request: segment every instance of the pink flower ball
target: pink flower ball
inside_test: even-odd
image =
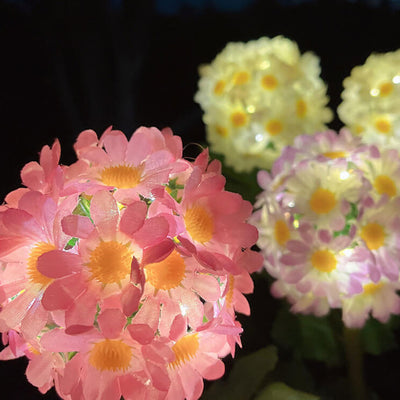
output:
[[[236,344],[240,344],[241,325],[235,318],[235,311],[250,314],[249,306],[243,294],[253,290],[250,274],[262,266],[262,256],[251,249],[258,237],[256,228],[247,223],[253,208],[238,195],[225,190],[219,162],[209,162],[206,149],[192,163],[182,158],[182,142],[171,130],[140,127],[129,139],[120,131],[107,129],[100,138],[91,130],[82,132],[74,145],[78,160],[70,166],[60,165],[60,143],[42,149],[39,162],[30,162],[20,172],[24,186],[7,195],[5,204],[0,211],[0,327],[6,347],[0,354],[2,360],[28,356],[27,379],[43,393],[54,385],[62,399],[139,399],[199,399],[203,390],[203,379],[219,379],[224,373],[223,356],[234,353]]]

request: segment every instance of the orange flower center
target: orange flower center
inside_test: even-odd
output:
[[[217,81],[214,87],[214,94],[217,95],[221,95],[223,92],[225,88],[225,84],[226,85],[224,80],[220,80],[218,81]]]
[[[214,223],[212,217],[208,211],[204,207],[200,206],[195,206],[185,211],[184,221],[186,228],[192,238],[196,241],[202,243],[208,242],[212,238],[214,230]]]
[[[240,71],[235,74],[233,80],[234,85],[242,85],[246,83],[250,80],[250,74],[246,71]]]
[[[344,158],[348,155],[345,152],[341,151],[329,151],[331,152],[327,152],[323,153],[323,157],[324,156],[331,159],[342,158]]]
[[[130,273],[133,253],[126,245],[116,241],[105,241],[107,242],[102,242],[90,253],[90,262],[88,263],[88,267],[92,275],[92,279],[95,279],[104,284],[118,283]]]
[[[281,121],[274,119],[276,120],[270,120],[265,126],[266,132],[267,130],[272,137],[281,133],[283,129],[283,125],[281,122]]]
[[[29,278],[31,282],[35,284],[39,284],[43,286],[46,286],[54,280],[44,275],[38,271],[37,266],[38,258],[44,254],[53,250],[56,250],[56,247],[52,244],[45,242],[38,242],[32,249],[29,255],[27,262],[27,273]]]
[[[268,90],[272,90],[276,88],[278,84],[278,82],[275,76],[273,75],[266,75],[262,77],[261,83],[264,89]]]
[[[105,340],[95,343],[90,352],[89,363],[99,371],[126,371],[130,364],[132,357],[132,351],[131,347],[121,340],[117,340],[105,339]]]
[[[240,111],[238,111],[231,114],[231,120],[232,124],[236,127],[241,127],[246,125],[248,120],[247,116],[244,112]]]
[[[276,241],[280,246],[284,246],[289,239],[290,237],[290,231],[285,221],[283,220],[279,220],[275,222],[274,231],[274,236]]]
[[[393,89],[393,84],[390,82],[383,82],[379,87],[379,93],[381,97],[385,97],[392,93]]]
[[[385,194],[391,197],[396,196],[397,192],[396,186],[394,182],[389,176],[385,175],[380,175],[375,178],[374,182],[374,186],[378,193],[381,194]]]
[[[384,118],[379,118],[381,119],[377,119],[375,123],[375,127],[379,133],[386,134],[388,134],[391,130],[391,124],[388,120]]]
[[[365,225],[361,230],[360,236],[364,241],[370,250],[375,250],[381,247],[384,243],[385,237],[385,233],[383,228],[380,224],[372,222]]]
[[[172,349],[175,355],[175,360],[169,364],[173,368],[179,367],[181,365],[191,360],[196,354],[199,348],[199,344],[198,333],[189,334],[179,339],[172,347]]]
[[[318,188],[312,195],[309,203],[311,210],[318,214],[327,214],[335,207],[337,202],[334,193],[326,189]]]
[[[115,166],[105,167],[100,174],[100,179],[104,184],[108,186],[112,186],[120,189],[124,189],[136,187],[140,183],[141,179],[141,175],[142,171],[141,168],[135,167],[128,165],[119,165]]]
[[[373,282],[363,285],[363,294],[367,295],[371,295],[375,294],[378,290],[382,288],[384,284],[383,285],[383,282],[374,283]]]
[[[333,271],[336,267],[337,263],[335,255],[329,250],[324,249],[326,250],[318,250],[313,253],[311,257],[311,263],[313,267],[322,272],[329,272]]]
[[[234,275],[229,274],[227,285],[228,285],[228,289],[225,297],[227,306],[230,307],[232,303],[234,290],[234,283],[235,279]]]
[[[172,289],[176,287],[180,284],[183,279],[185,275],[185,265],[184,261],[182,257],[178,252],[174,250],[167,258],[159,262],[146,265],[145,267],[147,280],[157,289],[166,290]]]
[[[216,129],[216,133],[220,136],[223,137],[227,137],[229,135],[228,131],[225,127],[218,125],[217,125],[215,129]]]
[[[307,105],[305,101],[301,99],[296,102],[296,113],[299,118],[304,118],[307,112]]]

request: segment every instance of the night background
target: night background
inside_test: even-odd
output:
[[[73,144],[80,131],[93,128],[99,135],[110,125],[130,136],[138,126],[171,127],[175,134],[180,135],[188,149],[183,153],[188,156],[197,151],[194,143],[205,144],[205,133],[201,109],[193,100],[197,87],[199,65],[210,62],[231,41],[248,41],[264,36],[283,35],[297,42],[301,52],[312,51],[320,57],[323,79],[327,83],[331,109],[335,110],[341,101],[342,82],[354,66],[362,64],[371,52],[385,52],[400,49],[400,1],[341,1],[215,0],[101,1],[1,0],[0,5],[1,93],[0,97],[1,123],[0,169],[1,173],[1,197],[20,186],[19,172],[26,163],[37,159],[41,147],[59,137],[62,149],[61,162],[67,164],[74,162]],[[252,311],[252,318],[241,316],[243,349],[236,352],[238,358],[275,341],[276,335],[270,333],[282,303],[272,299],[267,290],[267,277],[256,276],[255,294],[248,296]],[[400,340],[400,331],[395,320],[393,329],[385,331],[385,343],[391,342],[381,356],[366,355],[366,380],[379,399],[388,399],[399,393],[400,367],[398,363],[400,352],[396,347]],[[316,361],[307,356],[296,360],[298,369],[303,371],[301,376],[288,378],[289,383],[300,390],[326,392],[324,399],[336,399],[332,387],[346,384],[334,380],[335,376],[344,376],[345,367],[339,362]],[[27,382],[24,373],[27,362],[23,359],[0,363],[0,382],[8,400],[58,398],[53,390],[43,396]],[[342,125],[336,115],[330,127],[338,130]],[[310,372],[316,381],[306,382]],[[279,356],[290,358],[289,351]],[[231,360],[227,359],[228,370],[232,367]]]

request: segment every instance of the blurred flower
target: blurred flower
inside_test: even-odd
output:
[[[225,183],[219,162],[209,162],[208,151],[203,151],[192,163],[182,159],[182,141],[169,130],[141,127],[128,140],[122,132],[108,128],[99,139],[94,131],[83,131],[74,145],[79,161],[69,166],[59,166],[60,148],[58,141],[51,147],[45,146],[42,150],[39,163],[29,162],[20,173],[25,186],[10,193],[0,211],[0,327],[6,347],[0,354],[0,360],[26,356],[30,359],[27,371],[28,380],[44,393],[54,385],[63,399],[135,399],[139,398],[197,400],[203,391],[203,379],[218,379],[224,372],[224,364],[220,359],[229,353],[233,355],[236,343],[240,344],[241,325],[235,318],[235,311],[248,314],[250,310],[243,293],[249,293],[254,289],[249,274],[261,267],[262,259],[251,248],[257,240],[257,230],[246,222],[251,213],[251,205],[238,195],[224,190]]]
[[[292,143],[295,136],[324,129],[326,123],[332,119],[332,112],[325,107],[328,101],[325,85],[319,76],[320,70],[318,58],[310,52],[301,55],[296,43],[283,37],[279,36],[272,39],[266,37],[246,43],[229,43],[211,64],[200,67],[199,89],[195,98],[204,111],[204,119],[207,129],[207,137],[213,151],[224,155],[226,164],[239,171],[248,171],[254,168],[269,168],[285,146]]]
[[[398,66],[400,62],[400,50],[381,54],[371,54],[363,65],[354,67],[350,76],[344,80],[344,90],[342,94],[343,101],[338,108],[339,117],[353,133],[361,136],[366,143],[377,143],[382,146],[393,147],[398,147],[400,136],[400,72]]]
[[[387,321],[391,313],[400,314],[400,299],[396,292],[399,288],[400,252],[398,246],[400,238],[400,218],[396,215],[400,202],[397,177],[400,166],[399,153],[393,149],[380,152],[377,147],[364,145],[357,137],[352,137],[348,131],[342,130],[338,135],[331,130],[311,136],[305,135],[296,138],[292,147],[287,147],[280,158],[273,165],[271,175],[264,170],[259,173],[259,184],[265,190],[258,196],[251,222],[259,229],[260,235],[257,243],[263,252],[265,269],[276,279],[271,289],[274,296],[287,298],[292,305],[291,311],[320,316],[328,313],[331,308],[343,308],[343,321],[350,327],[362,327],[370,313],[383,322]]]

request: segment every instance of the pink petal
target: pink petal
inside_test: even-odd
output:
[[[205,379],[212,380],[219,379],[224,375],[225,369],[224,363],[220,360],[212,357],[206,354],[201,354],[194,362],[195,367]]]
[[[74,237],[83,238],[87,238],[93,230],[94,226],[88,217],[83,216],[79,215],[68,215],[62,219],[61,223],[64,234]]]
[[[17,327],[25,316],[32,304],[37,294],[34,289],[27,289],[17,297],[9,303],[4,306],[0,313],[0,331],[3,332]]]
[[[119,216],[119,210],[116,202],[114,198],[110,192],[106,190],[102,191],[99,191],[94,194],[92,198],[90,207],[91,213],[91,217],[94,222],[96,227],[100,234],[103,240],[110,240],[114,239],[117,227]]]
[[[80,153],[88,148],[96,146],[98,142],[98,138],[96,132],[92,130],[86,130],[82,132],[81,132],[78,137],[74,145],[74,148],[79,158]]]
[[[35,299],[35,300],[31,307],[23,319],[21,323],[21,332],[23,332],[24,337],[27,341],[32,338],[36,338],[36,337],[44,327],[48,321],[49,315],[48,311],[44,309],[39,299]]]
[[[97,300],[93,294],[88,292],[83,292],[75,301],[72,307],[66,310],[65,316],[66,332],[68,334],[76,334],[87,331],[92,328],[96,312],[96,308]]]
[[[45,309],[50,311],[57,310],[66,310],[75,300],[78,296],[84,289],[84,287],[76,276],[77,275],[70,275],[65,277],[58,279],[51,283],[46,289],[43,295],[42,299],[42,303]]]
[[[102,141],[105,149],[108,154],[114,163],[122,163],[125,159],[126,152],[128,141],[125,135],[120,131],[112,131],[105,133],[102,137]]]
[[[106,338],[114,338],[118,337],[126,323],[126,318],[123,314],[120,309],[106,309],[100,313],[97,320],[101,331]]]
[[[144,249],[142,259],[142,266],[153,263],[159,262],[166,258],[174,249],[176,245],[170,239],[166,239],[155,246]]]
[[[60,250],[53,250],[43,254],[38,258],[37,263],[37,268],[39,272],[48,277],[55,279],[59,278],[79,272],[82,268],[82,262],[80,256]]]
[[[186,318],[180,314],[175,317],[170,330],[169,337],[172,341],[176,341],[179,337],[183,336],[187,329],[187,325]]]
[[[199,372],[195,371],[191,366],[188,365],[180,369],[179,374],[180,379],[186,395],[187,399],[193,400],[197,400],[201,395],[203,391],[204,385],[203,380]]]
[[[95,339],[94,333],[94,329],[90,332],[84,333],[80,335],[69,335],[65,333],[65,330],[56,328],[43,334],[41,338],[40,342],[43,348],[51,352],[67,352],[80,351],[86,348],[88,341]]]
[[[52,381],[52,355],[46,352],[45,354],[33,357],[29,362],[28,366],[26,370],[26,375],[29,382],[33,385],[37,387],[41,387],[47,383]]]
[[[162,391],[168,391],[170,384],[170,380],[168,375],[165,369],[163,369],[156,365],[150,362],[146,363],[149,373],[150,373],[152,382],[155,388]]]
[[[132,237],[136,231],[137,231],[142,227],[146,217],[147,213],[147,205],[142,201],[135,201],[128,206],[123,213],[121,218],[120,225],[120,230],[129,236]]]
[[[152,328],[151,328],[146,324],[135,324],[135,323],[128,326],[128,330],[132,338],[142,345],[145,345],[150,343],[153,341],[155,334]]]
[[[142,291],[137,287],[135,285],[129,284],[124,289],[121,296],[121,301],[123,309],[124,315],[128,316],[132,315],[134,312],[138,310],[139,302],[142,295]]]
[[[204,300],[208,301],[213,302],[217,301],[220,297],[220,286],[217,280],[213,276],[204,274],[198,274],[195,279],[193,284],[193,288]]]
[[[21,173],[21,179],[23,184],[33,190],[40,190],[44,188],[45,183],[45,175],[42,167],[36,162],[29,162],[22,168]]]
[[[156,245],[165,239],[169,231],[169,225],[166,219],[162,217],[153,217],[145,221],[141,229],[137,231],[134,237],[135,242],[141,247],[144,248],[144,247]]]

